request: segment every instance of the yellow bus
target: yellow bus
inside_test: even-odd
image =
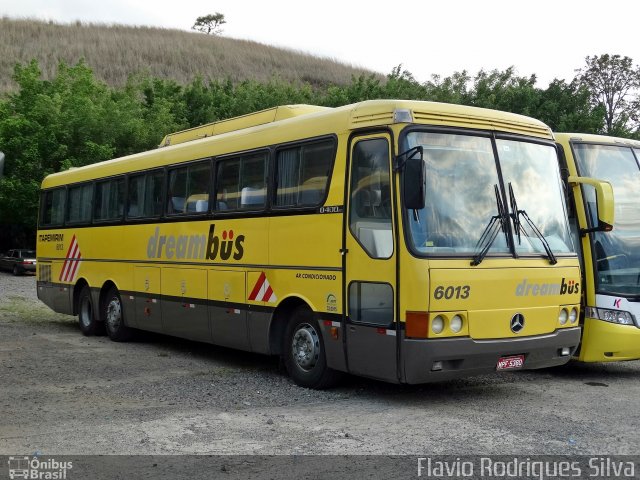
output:
[[[577,224],[575,230],[583,264],[584,312],[582,340],[575,357],[582,362],[599,362],[640,359],[640,199],[640,142],[626,139],[586,134],[556,133],[556,139],[561,144],[569,175],[595,178],[612,183],[615,200],[615,219],[613,231],[603,231],[599,226],[596,210],[596,199],[593,186],[586,184],[574,185],[572,199]]]
[[[499,370],[555,366],[567,362],[579,344],[580,270],[569,229],[554,137],[548,126],[527,117],[471,107],[414,101],[378,100],[336,108],[299,105],[283,106],[165,136],[158,149],[51,175],[43,180],[37,247],[39,298],[57,312],[78,315],[81,331],[90,336],[104,328],[113,341],[125,341],[136,328],[282,357],[289,374],[300,386],[319,388],[330,385],[341,371],[391,382],[420,383]],[[611,201],[601,190],[600,205]]]

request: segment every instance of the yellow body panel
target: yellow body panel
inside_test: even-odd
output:
[[[244,271],[208,269],[208,298],[211,300],[224,302],[237,303],[241,304],[246,302],[246,275]]]
[[[576,266],[570,266],[572,261],[563,261],[565,266],[560,265],[555,268],[507,268],[509,261],[486,259],[480,267],[472,268],[437,268],[436,264],[455,262],[432,261],[430,273],[430,303],[429,310],[436,312],[462,312],[463,317],[469,326],[469,335],[476,339],[518,337],[551,333],[559,328],[576,327],[568,322],[563,326],[558,324],[559,306],[567,308],[578,307],[580,300],[580,272]],[[510,329],[510,320],[516,314],[524,315],[526,324],[522,331],[515,333]],[[502,263],[503,267],[493,266]]]
[[[163,295],[175,297],[197,298],[202,299],[207,298],[207,273],[204,269],[188,268],[163,267],[161,271],[161,290]]]
[[[584,362],[605,362],[629,360],[635,360],[640,358],[640,329],[632,325],[622,325],[614,324],[600,320],[586,317],[583,327],[583,335],[580,353],[577,359]]]
[[[161,269],[158,267],[135,266],[133,270],[133,285],[128,288],[127,287],[126,275],[111,276],[110,279],[116,279],[116,284],[120,289],[131,290],[136,292],[140,292],[146,295],[153,296],[159,296],[161,293]],[[96,275],[89,276],[87,272],[83,272],[83,276],[91,278]]]

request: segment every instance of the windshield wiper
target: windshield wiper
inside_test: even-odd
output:
[[[526,222],[531,228],[536,237],[541,241],[546,253],[550,264],[554,265],[557,263],[557,259],[546,239],[528,215],[525,210],[518,210],[517,203],[511,182],[509,182],[509,194],[512,214],[510,215],[512,219],[515,232],[518,238],[518,245],[521,245],[521,230],[528,236],[527,232],[524,228],[520,220],[520,215],[524,218]]]
[[[494,189],[496,198],[496,202],[498,214],[491,217],[475,247],[477,252],[473,257],[471,264],[471,266],[476,266],[480,264],[487,254],[500,231],[504,233],[506,239],[507,225],[507,214],[501,198],[499,189],[496,183],[494,185]],[[507,239],[507,243],[509,243],[508,238]]]

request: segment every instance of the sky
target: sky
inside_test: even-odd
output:
[[[64,23],[77,21],[97,23],[139,25],[189,30],[197,17],[218,12],[223,14],[227,22],[221,34],[226,37],[251,40],[270,45],[296,50],[386,74],[400,64],[420,82],[429,81],[434,74],[444,77],[463,70],[473,75],[480,70],[505,69],[513,65],[519,76],[537,75],[539,87],[546,87],[553,78],[572,80],[576,70],[585,66],[585,57],[607,53],[631,57],[636,65],[640,62],[640,43],[637,32],[638,18],[632,2],[625,0],[538,0],[530,3],[514,0],[411,0],[383,2],[376,0],[323,0],[318,2],[281,0],[260,1],[246,0],[0,0],[0,15],[12,18],[34,18]]]

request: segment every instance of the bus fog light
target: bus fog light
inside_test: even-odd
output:
[[[444,319],[442,316],[438,315],[433,319],[432,324],[432,329],[433,333],[438,334],[442,333],[444,329]]]
[[[560,355],[563,356],[569,356],[570,354],[570,348],[568,347],[563,347],[561,350]]]
[[[561,309],[558,319],[560,324],[561,325],[565,325],[568,319],[568,313],[566,309],[565,308]]]
[[[569,320],[572,324],[576,322],[578,318],[578,312],[576,308],[572,308],[569,314]]]
[[[443,367],[442,361],[434,361],[432,365],[431,371],[440,371],[444,368]]]
[[[458,333],[462,330],[463,325],[463,321],[461,316],[459,315],[455,315],[451,320],[450,325],[451,332]]]

